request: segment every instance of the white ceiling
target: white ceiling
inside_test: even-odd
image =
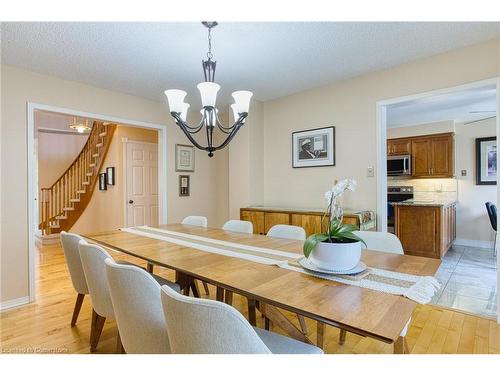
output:
[[[262,22],[258,23],[222,23],[213,31],[213,51],[217,65],[216,81],[222,85],[219,102],[230,103],[230,92],[240,89],[253,90],[256,99],[268,100],[369,72],[386,68],[412,60],[440,53],[500,36],[500,23],[419,23],[415,22],[397,23],[382,22],[374,23],[305,22],[301,23]],[[40,23],[27,22],[23,23],[2,23],[2,62],[35,71],[164,102],[163,91],[168,88],[180,88],[188,91],[188,100],[193,105],[198,103],[198,94],[195,85],[202,80],[201,60],[205,57],[207,46],[206,30],[197,22],[185,23]]]
[[[391,128],[407,126],[451,120],[461,122],[468,122],[496,116],[496,87],[493,85],[483,87],[453,92],[400,103],[388,106],[387,111],[387,126]]]

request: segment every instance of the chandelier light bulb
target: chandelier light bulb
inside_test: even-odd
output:
[[[232,95],[235,101],[233,109],[233,113],[235,110],[238,114],[243,113],[248,113],[250,104],[250,100],[253,95],[253,93],[249,91],[236,91],[232,93]]]
[[[169,105],[170,111],[171,112],[183,113],[182,112],[186,103],[184,103],[184,99],[187,94],[185,91],[177,89],[169,89],[164,92],[167,97]]]
[[[221,86],[213,82],[202,82],[197,85],[198,90],[199,89],[201,97],[202,105],[204,107],[208,106],[215,107],[216,103],[217,94]]]

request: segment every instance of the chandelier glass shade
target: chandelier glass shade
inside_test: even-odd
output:
[[[202,105],[200,122],[196,125],[192,126],[187,124],[187,115],[190,105],[185,102],[186,92],[178,89],[170,89],[165,91],[171,115],[175,120],[176,123],[195,147],[208,152],[208,156],[212,157],[214,152],[227,146],[234,137],[238,131],[244,124],[249,112],[250,101],[253,93],[249,91],[236,91],[231,94],[234,99],[234,104],[231,105],[234,121],[233,125],[229,126],[224,126],[221,122],[218,116],[218,110],[216,106],[217,95],[221,87],[214,82],[216,66],[216,61],[212,61],[211,42],[211,31],[213,27],[217,26],[217,22],[202,22],[203,25],[208,28],[208,47],[207,60],[202,60],[202,64],[205,81],[198,84],[197,87],[200,93]],[[206,137],[206,144],[202,145],[194,138],[195,134],[205,129]],[[225,135],[225,139],[217,145],[215,145],[214,134],[216,128]]]

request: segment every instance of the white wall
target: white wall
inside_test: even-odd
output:
[[[470,124],[458,123],[455,124],[455,133],[456,157],[455,162],[458,185],[457,226],[457,238],[456,243],[467,245],[486,247],[492,247],[494,238],[494,233],[491,227],[485,208],[485,202],[490,201],[496,204],[497,200],[497,185],[476,185],[475,162],[476,164],[475,149],[475,139],[478,138],[496,136],[496,119],[489,119]],[[461,176],[461,170],[466,170],[468,176]]]
[[[217,152],[212,160],[203,152],[196,150],[196,171],[191,174],[191,197],[178,198],[178,172],[175,172],[175,143],[189,143],[171,119],[166,104],[99,88],[32,72],[10,66],[1,65],[1,126],[2,130],[1,147],[1,201],[2,223],[0,270],[0,301],[3,303],[25,297],[29,294],[28,271],[28,257],[27,178],[28,174],[27,157],[27,101],[132,120],[163,124],[167,127],[168,151],[167,180],[168,198],[168,222],[177,222],[184,216],[195,213],[208,216],[211,225],[217,225],[227,218],[228,204],[226,199],[220,199],[218,192],[220,183],[223,192],[227,185],[227,168],[217,165],[227,163],[227,150]]]

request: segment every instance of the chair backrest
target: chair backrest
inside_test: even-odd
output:
[[[401,243],[398,237],[391,233],[387,232],[363,231],[356,231],[352,232],[364,240],[366,244],[366,248],[370,250],[399,254],[404,254],[403,248]]]
[[[82,237],[76,234],[63,231],[60,234],[60,239],[63,250],[73,286],[76,292],[80,294],[87,294],[89,293],[87,284],[81,262],[78,245],[80,241],[85,241]]]
[[[127,354],[147,354],[170,353],[170,347],[160,295],[161,287],[150,274],[143,269],[130,265],[119,264],[110,259],[106,259],[105,262],[110,294],[122,344]]]
[[[79,246],[79,250],[83,268],[92,301],[93,308],[98,315],[107,318],[114,318],[114,312],[110,295],[106,272],[105,260],[112,257],[101,247],[93,244],[90,244],[80,241]]]
[[[244,317],[233,307],[221,302],[205,299],[194,298],[182,295],[167,286],[162,286],[161,298],[172,353],[177,354],[267,354],[271,352]]]
[[[238,220],[229,220],[223,225],[222,229],[230,231],[246,233],[251,234],[253,233],[253,225],[252,223],[248,221]]]
[[[497,228],[497,212],[496,205],[491,202],[487,202],[485,203],[488,215],[492,227],[496,232]]]
[[[207,227],[208,221],[206,217],[200,216],[188,216],[184,218],[181,223],[187,225],[199,226],[203,227]]]
[[[297,240],[306,240],[306,232],[302,227],[289,225],[285,225],[279,224],[280,225],[275,225],[267,232],[267,236],[277,238]]]

